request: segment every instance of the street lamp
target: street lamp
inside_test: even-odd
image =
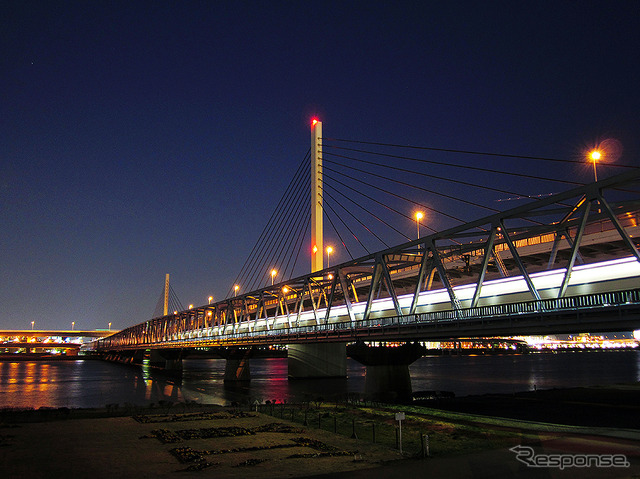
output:
[[[209,296],[208,301],[210,305],[213,300],[213,296]]]
[[[75,323],[73,320],[72,325],[72,332],[74,329]]]
[[[34,329],[34,325],[35,321],[31,321],[31,325],[32,331]]]
[[[327,268],[331,267],[330,266],[330,255],[333,251],[333,249],[331,246],[327,246],[326,250],[327,254]]]
[[[601,159],[602,155],[600,151],[598,150],[594,150],[590,152],[589,157],[593,162],[594,176],[595,181],[597,182],[598,180],[597,175],[597,171],[596,167],[597,161]]]
[[[109,332],[111,329],[111,327],[112,323],[110,322],[109,321],[108,326]]]
[[[239,288],[239,285],[235,284],[237,285],[234,285],[234,295],[237,296]]]
[[[417,230],[417,239],[421,238],[420,237],[420,231],[419,229],[420,221],[424,216],[423,212],[419,211],[415,213],[416,224]]]
[[[271,276],[271,283],[272,287],[274,283],[274,279],[277,274],[277,270],[276,269],[272,269],[270,274]]]

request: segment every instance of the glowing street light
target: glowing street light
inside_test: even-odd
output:
[[[108,324],[108,329],[110,332],[111,328],[112,323],[110,321]]]
[[[420,231],[419,229],[420,221],[424,216],[423,212],[419,211],[415,213],[416,224],[417,230],[417,239],[421,238],[420,237]]]
[[[327,254],[327,268],[330,267],[330,255],[333,251],[333,249],[331,246],[327,246],[326,250]]]
[[[272,269],[270,273],[271,277],[271,285],[275,284],[274,283],[274,279],[277,274],[277,270],[276,269]]]
[[[72,323],[72,332],[74,330],[75,322],[74,320]]]
[[[236,295],[237,296],[239,288],[239,285],[235,284],[237,285],[234,285],[234,295]]]
[[[213,296],[209,296],[208,301],[210,305],[213,300]]]
[[[35,321],[31,321],[31,325],[32,331],[34,329],[34,325]]]
[[[289,288],[286,286],[285,285],[282,289],[282,290],[285,295],[289,292]]]
[[[597,161],[601,159],[602,155],[602,153],[598,150],[594,150],[590,152],[589,157],[593,162],[594,176],[595,181],[597,182],[598,180],[597,175],[597,171],[596,167]]]

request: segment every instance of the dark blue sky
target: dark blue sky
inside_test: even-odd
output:
[[[76,328],[125,327],[151,318],[167,272],[183,304],[205,304],[209,295],[223,299],[309,145],[309,119],[316,114],[323,120],[325,136],[405,144],[576,159],[584,147],[613,136],[625,147],[620,162],[637,165],[640,146],[640,2],[630,1],[478,2],[204,2],[53,2],[5,1],[0,7],[0,228],[0,328],[62,328],[76,321]]]

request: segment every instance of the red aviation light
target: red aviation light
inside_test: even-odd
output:
[[[315,127],[315,125],[320,121],[316,118],[313,118],[311,122],[311,126],[314,127]]]

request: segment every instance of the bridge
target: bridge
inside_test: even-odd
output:
[[[383,348],[383,343],[455,338],[631,330],[640,328],[640,255],[638,248],[640,233],[640,170],[633,170],[543,198],[339,264],[325,268],[320,255],[312,255],[311,273],[230,297],[225,300],[150,319],[95,342],[95,349],[108,359],[142,363],[145,357],[150,363],[165,368],[180,368],[182,358],[197,347],[219,351],[227,360],[227,379],[248,379],[251,347],[278,344],[288,345],[289,377],[322,377],[346,375],[346,344],[350,344],[349,354],[367,365],[367,377],[408,376],[407,365],[420,354],[419,348]],[[312,158],[311,226],[314,249],[322,252],[322,140],[320,123],[312,131]]]
[[[108,330],[0,330],[0,356],[4,356],[12,358],[20,358],[24,355],[40,354],[44,354],[52,350],[63,351],[64,354],[69,356],[76,355],[87,339],[95,339],[102,338],[118,332],[117,330]]]

